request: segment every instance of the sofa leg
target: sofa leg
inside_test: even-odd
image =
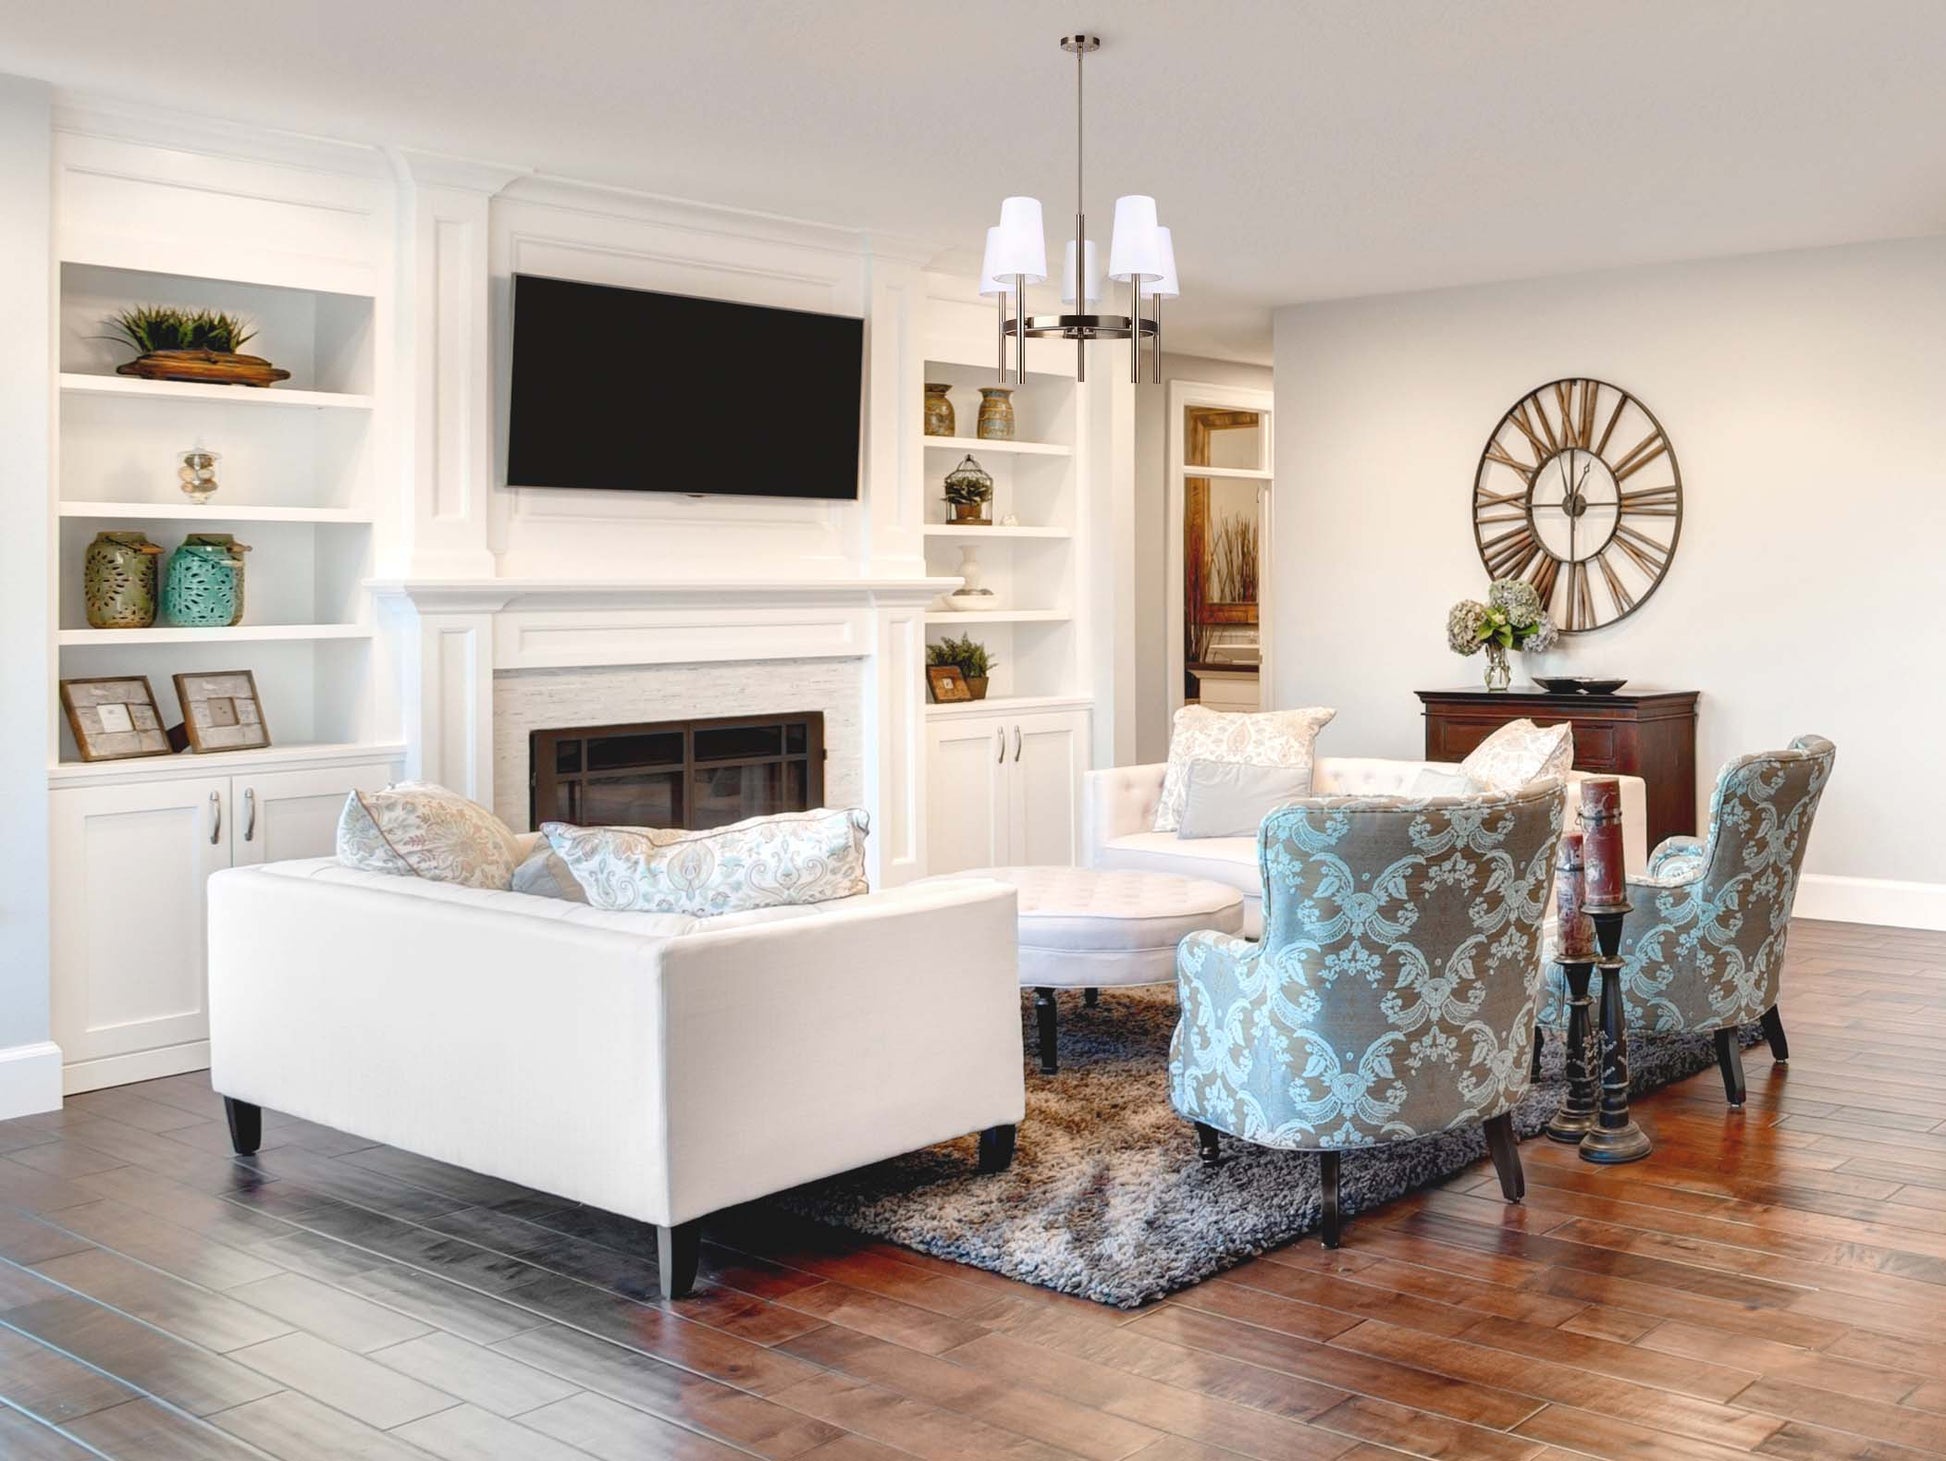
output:
[[[700,1219],[675,1225],[656,1227],[658,1270],[661,1296],[667,1301],[686,1297],[693,1291],[699,1263],[701,1230]]]
[[[1787,1063],[1789,1059],[1789,1047],[1778,1007],[1774,1005],[1762,1013],[1761,1024],[1775,1062]]]
[[[1534,1027],[1533,1043],[1530,1074],[1531,1080],[1537,1082],[1541,1079],[1543,1057],[1545,1046],[1545,1032],[1543,1026],[1537,1022]]]
[[[1517,1141],[1511,1112],[1504,1112],[1484,1122],[1484,1127],[1489,1149],[1505,1199],[1508,1203],[1520,1203],[1525,1191],[1524,1174],[1517,1151]]]
[[[1716,1052],[1722,1075],[1729,1107],[1740,1110],[1745,1104],[1746,1089],[1736,1028],[1717,1030],[1714,1035]]]
[[[1097,987],[1086,987],[1083,991],[1083,1001],[1085,1006],[1092,1008],[1098,1006],[1100,991]]]
[[[1001,1124],[983,1130],[979,1137],[979,1171],[985,1175],[1005,1171],[1011,1166],[1016,1149],[1017,1127],[1013,1124]]]
[[[1320,1152],[1320,1176],[1323,1201],[1322,1242],[1326,1249],[1336,1249],[1340,1246],[1342,1234],[1342,1220],[1340,1204],[1340,1153],[1333,1151]]]
[[[1205,1123],[1196,1121],[1195,1125],[1200,1161],[1207,1166],[1214,1166],[1220,1162],[1219,1134],[1215,1128]]]
[[[262,1112],[258,1105],[227,1097],[223,1098],[225,1113],[234,1152],[239,1155],[249,1155],[257,1152],[261,1144]]]
[[[1037,987],[1034,992],[1034,1002],[1037,1026],[1040,1068],[1042,1075],[1057,1074],[1057,1050],[1056,1041],[1057,1019],[1054,989],[1048,987]]]

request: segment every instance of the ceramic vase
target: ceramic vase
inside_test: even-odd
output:
[[[88,624],[95,629],[147,628],[155,624],[158,595],[158,559],[163,550],[140,532],[98,532],[84,557],[84,596]]]
[[[162,609],[170,624],[187,627],[222,627],[236,624],[242,619],[244,604],[243,553],[250,550],[225,533],[190,534],[171,556],[163,588]]]
[[[924,435],[950,437],[956,435],[956,415],[954,406],[948,396],[950,385],[946,383],[925,383]]]
[[[1016,419],[1011,387],[982,387],[980,391],[982,397],[977,424],[977,437],[987,440],[1011,441],[1015,436]]]

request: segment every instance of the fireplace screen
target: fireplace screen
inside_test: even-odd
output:
[[[530,734],[530,825],[559,820],[585,826],[612,825],[705,829],[762,814],[809,809],[823,804],[823,714],[811,712],[777,716],[739,717],[539,730]]]

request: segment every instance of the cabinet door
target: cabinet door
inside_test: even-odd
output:
[[[1022,717],[1010,727],[1008,748],[1010,845],[1012,861],[1025,865],[1074,865],[1079,855],[1080,794],[1088,740],[1088,716],[1084,713],[1071,712]]]
[[[232,812],[229,777],[219,776],[134,784],[60,789],[51,792],[53,1031],[67,1065],[70,1092],[206,1066],[205,883],[214,871],[229,866]]]
[[[387,763],[355,767],[277,771],[233,779],[231,842],[233,864],[239,866],[331,855],[334,850],[336,829],[347,795],[354,790],[377,791],[394,779],[394,768]]]
[[[931,721],[928,726],[926,842],[928,873],[937,875],[976,867],[1003,865],[1010,861],[1007,837],[1011,723],[995,718],[956,717]]]

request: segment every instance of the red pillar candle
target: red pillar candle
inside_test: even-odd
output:
[[[1581,781],[1581,821],[1583,834],[1584,906],[1614,905],[1626,900],[1620,781],[1614,778],[1598,777]]]
[[[1584,899],[1583,832],[1569,831],[1562,834],[1557,857],[1555,883],[1557,926],[1557,959],[1566,962],[1590,961],[1596,956],[1593,923],[1582,910]]]

